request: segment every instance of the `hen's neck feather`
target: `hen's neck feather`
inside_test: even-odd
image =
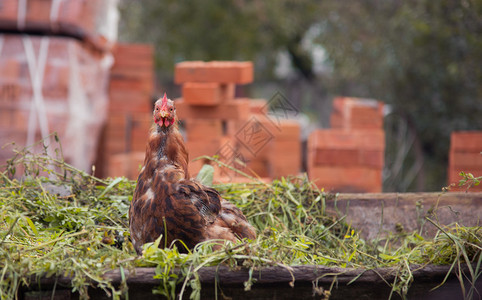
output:
[[[185,147],[183,137],[175,126],[171,126],[167,128],[158,126],[156,126],[151,132],[147,146],[144,166],[149,169],[154,168],[153,170],[146,170],[149,174],[153,174],[154,169],[159,169],[169,164],[179,166],[184,172],[185,178],[189,179],[187,164],[188,166],[188,154]]]

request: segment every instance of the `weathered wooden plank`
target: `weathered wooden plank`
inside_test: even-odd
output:
[[[397,271],[393,268],[379,268],[374,270],[304,265],[290,267],[276,266],[264,268],[252,273],[252,278],[256,281],[249,292],[244,290],[244,284],[249,278],[249,271],[245,269],[232,270],[226,266],[212,267],[205,267],[199,270],[199,276],[202,286],[202,298],[214,298],[217,287],[225,295],[234,299],[292,299],[321,298],[315,291],[328,290],[335,280],[336,284],[332,291],[330,299],[350,299],[354,297],[358,299],[387,299],[391,289],[388,283],[393,283]],[[428,266],[411,266],[414,281],[410,289],[409,295],[417,297],[439,299],[440,295],[449,296],[453,299],[457,299],[461,296],[460,286],[453,270],[445,285],[437,291],[433,292],[429,290],[441,283],[451,266],[442,266],[428,265]],[[142,297],[153,298],[152,289],[160,285],[159,279],[154,279],[155,268],[138,268],[130,272],[125,270],[130,297],[137,299]],[[57,280],[57,286],[69,287],[72,278],[66,277],[59,277],[57,278],[41,278],[37,283],[33,277],[31,287],[41,286],[44,291],[52,288]],[[106,273],[104,277],[117,286],[122,282],[122,276],[120,270],[113,270]],[[109,299],[102,290],[92,288],[88,294],[94,299]],[[477,289],[482,290],[482,279],[476,282]],[[184,295],[187,299],[191,291],[187,290]],[[354,278],[358,278],[354,282],[350,283]],[[466,266],[463,271],[467,271]]]
[[[418,230],[423,236],[432,237],[438,229],[424,218],[428,217],[442,225],[449,225],[456,222],[460,225],[467,226],[480,226],[482,214],[482,193],[441,193],[376,193],[354,194],[342,194],[334,195],[326,201],[328,208],[346,216],[346,221],[355,228],[360,230],[363,237],[369,240],[384,236],[390,232],[394,233],[401,229],[407,232]]]
[[[275,266],[262,268],[252,273],[252,278],[256,280],[256,284],[273,284],[288,283],[292,282],[296,285],[296,283],[317,281],[320,283],[331,283],[336,276],[338,283],[348,283],[358,276],[356,282],[381,283],[387,281],[393,281],[398,269],[394,268],[379,268],[375,269],[330,267],[317,265],[300,265],[291,267]],[[221,285],[233,285],[242,284],[249,279],[249,270],[245,268],[234,270],[226,266],[219,266],[217,267],[207,267],[201,268],[198,272],[199,278],[202,284],[214,284],[217,279]],[[426,281],[445,276],[449,270],[450,266],[442,265],[429,265],[425,266],[413,265],[411,269],[413,276],[418,280]],[[132,272],[124,271],[128,285],[137,283],[150,284],[158,284],[159,280],[153,278],[155,274],[155,268],[137,268]],[[103,277],[116,284],[120,284],[122,280],[120,271],[116,269],[106,273]]]

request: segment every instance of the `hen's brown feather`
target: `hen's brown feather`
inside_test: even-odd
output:
[[[192,248],[198,243],[210,239],[221,239],[233,241],[243,238],[256,239],[255,229],[249,224],[239,208],[223,199],[215,189],[207,187],[196,181],[189,179],[188,168],[188,154],[184,145],[184,140],[175,125],[166,127],[157,125],[152,130],[147,144],[144,165],[139,175],[136,187],[129,211],[129,222],[132,242],[137,253],[142,254],[142,244],[155,241],[162,234],[161,247],[170,246],[175,240],[182,240],[188,248]]]

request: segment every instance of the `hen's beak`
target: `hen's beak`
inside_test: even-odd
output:
[[[159,114],[159,115],[161,118],[165,118],[169,117],[169,115],[168,111],[162,110],[161,110]]]

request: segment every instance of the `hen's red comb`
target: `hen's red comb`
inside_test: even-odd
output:
[[[165,92],[164,95],[162,99],[161,105],[161,109],[165,110],[163,109],[167,110],[167,106],[168,100]]]

